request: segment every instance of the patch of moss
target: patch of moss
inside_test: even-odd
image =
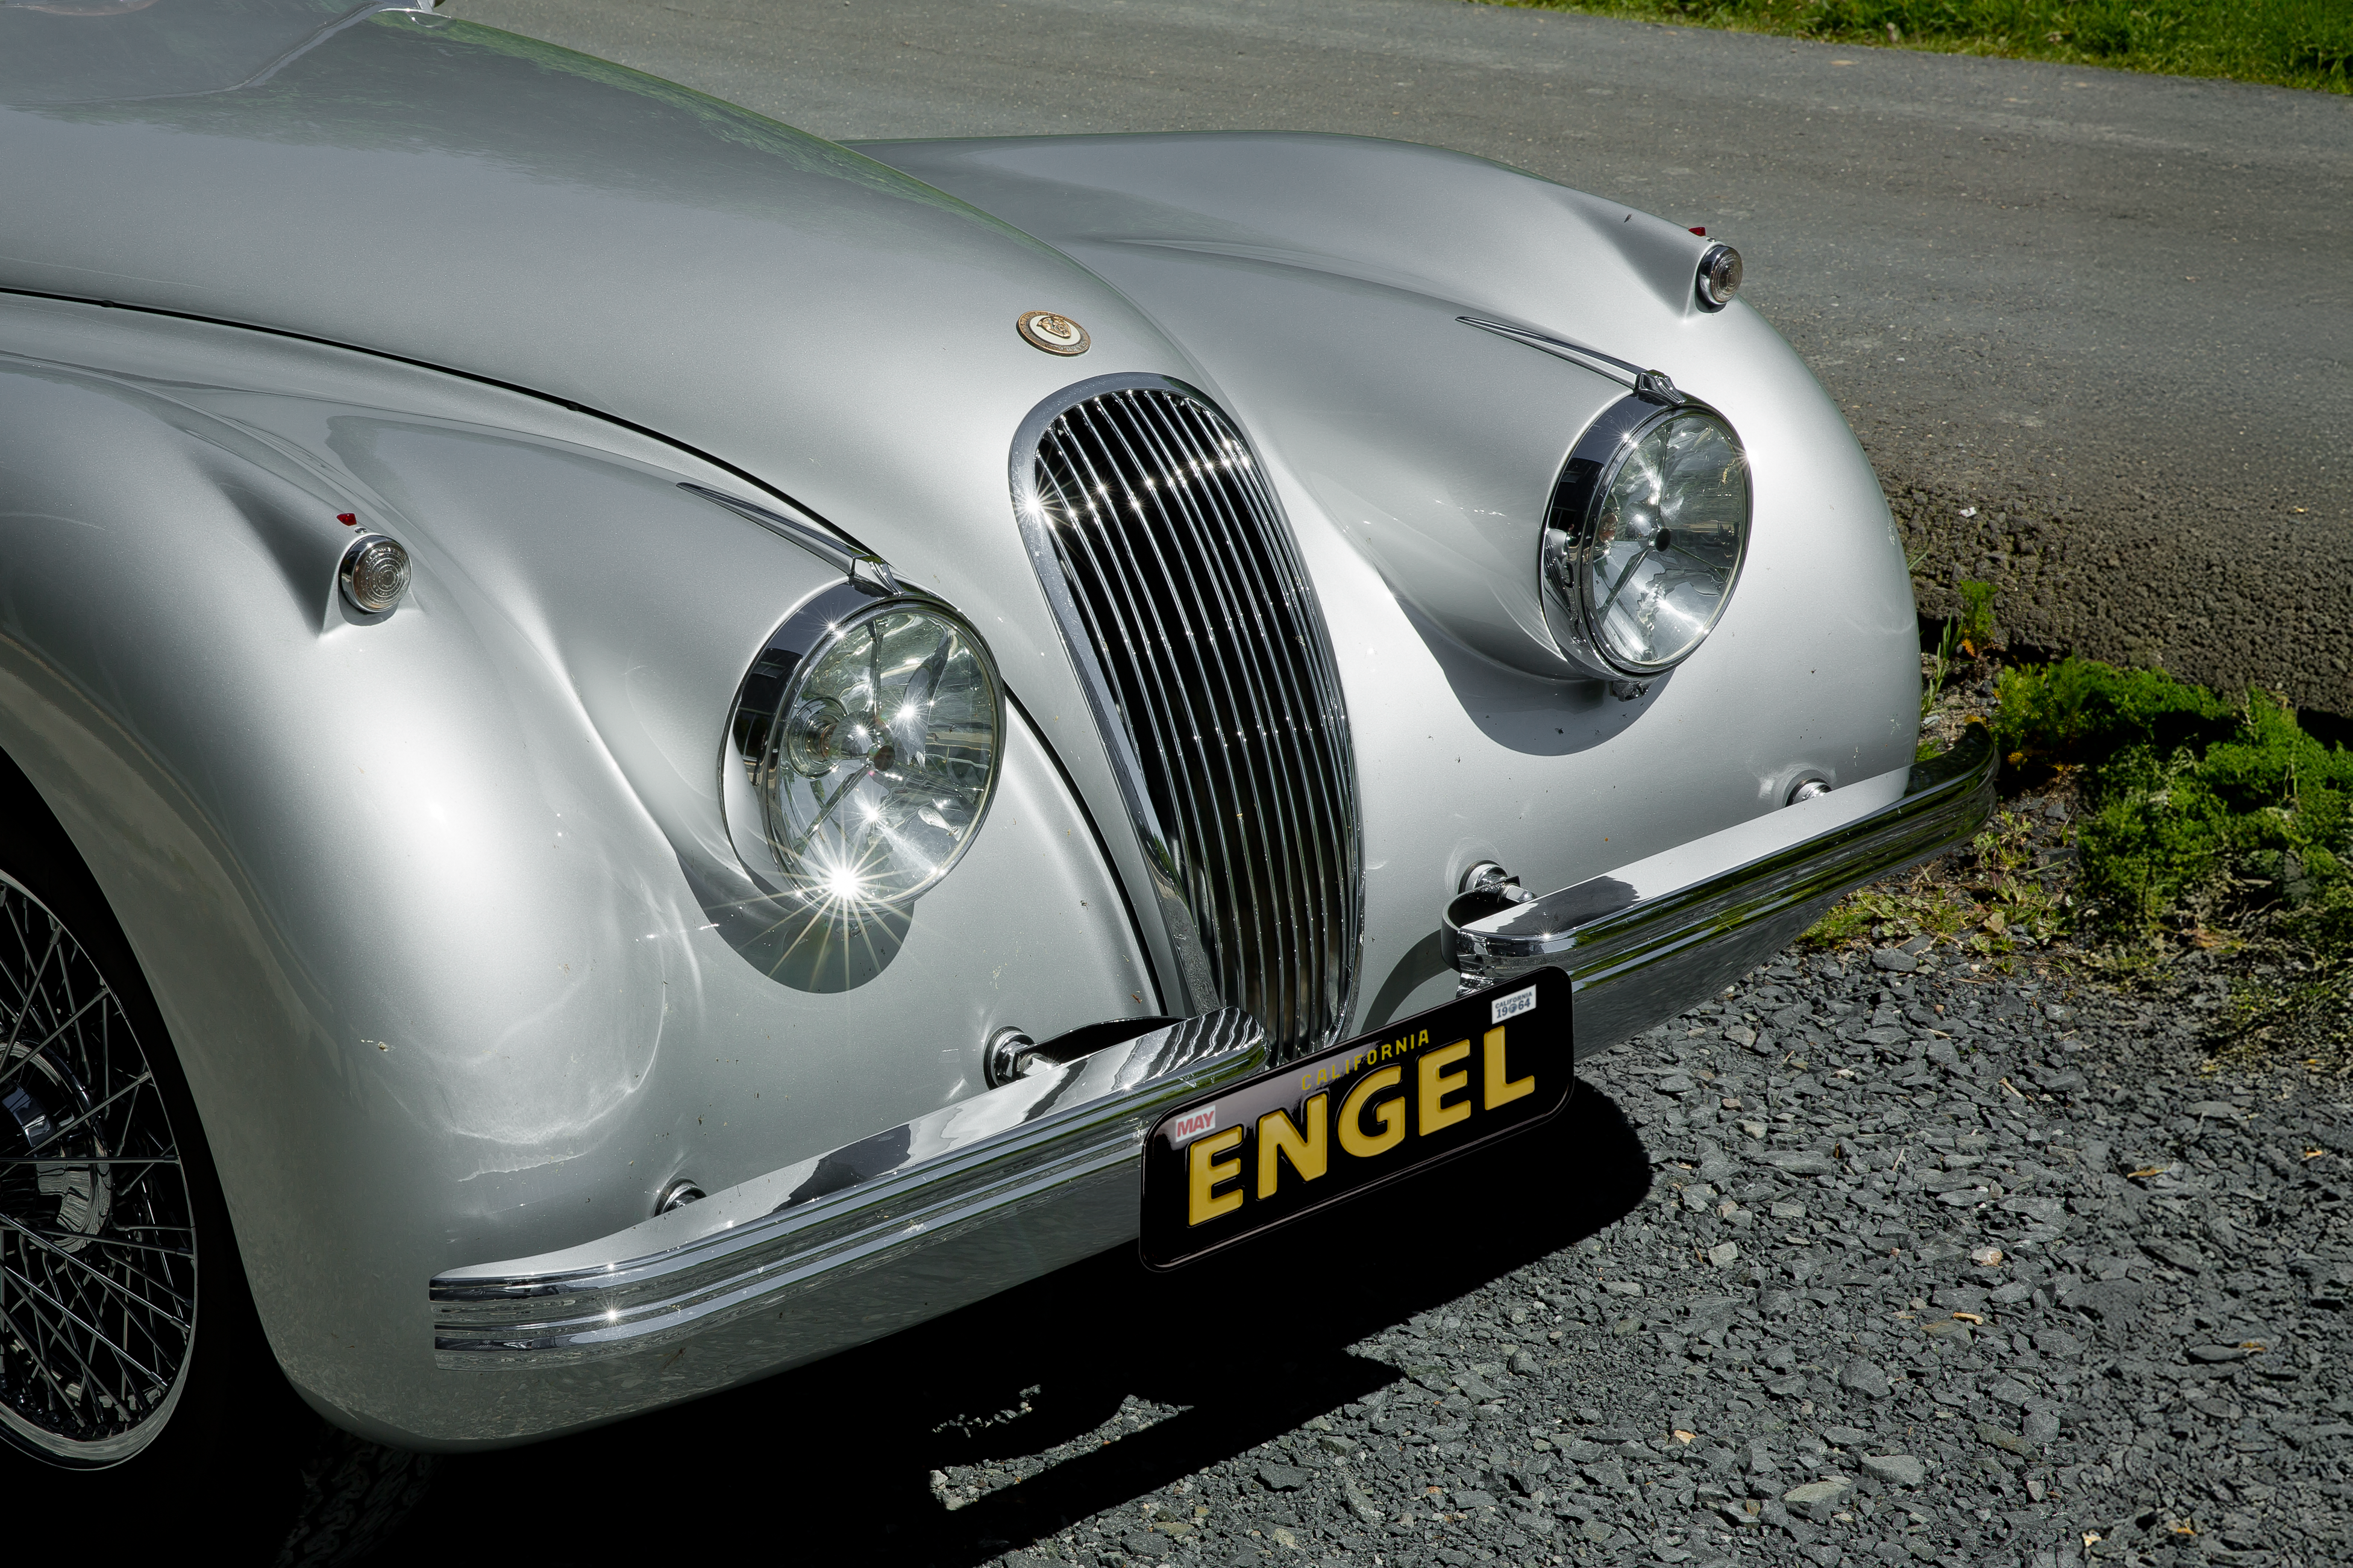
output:
[[[2039,780],[2058,766],[2096,766],[2122,750],[2137,744],[2169,754],[2186,745],[2201,748],[2232,733],[2238,710],[2204,688],[2189,685],[2158,669],[2122,669],[2096,661],[2070,658],[2051,665],[2011,668],[2001,673],[1993,730],[2013,784],[2021,779]]]
[[[2258,690],[2235,702],[2164,674],[2073,658],[1999,671],[1992,724],[2005,758],[2004,806],[1968,847],[1905,878],[1862,889],[1842,901],[1801,939],[1815,947],[1926,936],[1978,963],[2004,967],[2016,951],[2069,939],[2057,962],[2135,987],[2178,988],[2192,974],[2227,978],[2230,1001],[2212,1029],[2221,1058],[2249,1065],[2289,1057],[2353,1068],[2353,751],[2316,739],[2279,699]],[[1931,704],[1958,700],[1941,690],[1947,660],[1932,653]],[[1970,674],[1967,689],[1986,690],[1981,673]]]
[[[2114,938],[2130,941],[2266,915],[2278,935],[2333,952],[2353,937],[2353,753],[2308,736],[2281,700],[2259,691],[2234,704],[2156,670],[2123,670],[2086,659],[2005,671],[1996,724],[1997,739],[2023,773],[2066,763],[2084,769],[2078,787],[2086,814],[2080,828],[2080,916]]]

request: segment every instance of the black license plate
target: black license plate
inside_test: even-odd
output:
[[[1168,1269],[1539,1122],[1557,1112],[1574,1086],[1570,980],[1547,967],[1523,982],[1457,1000],[1179,1108],[1157,1121],[1145,1145],[1140,1248],[1145,1265]]]

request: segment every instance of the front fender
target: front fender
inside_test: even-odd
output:
[[[424,1279],[466,1260],[570,1245],[641,1218],[677,1176],[716,1189],[973,1093],[986,1036],[1008,1024],[1039,1035],[1159,1009],[1132,926],[1084,816],[1017,710],[997,803],[964,865],[914,908],[905,943],[881,973],[850,990],[803,991],[768,978],[720,940],[681,869],[678,837],[716,805],[719,733],[742,672],[785,613],[839,573],[678,483],[744,482],[683,458],[667,468],[590,420],[519,405],[513,428],[482,421],[490,393],[322,348],[286,346],[280,386],[126,371],[186,371],[185,337],[246,333],[75,315],[89,364],[24,354],[0,359],[0,744],[36,784],[105,889],[151,983],[204,1119],[264,1324],[296,1386],[347,1426],[399,1442],[461,1442],[478,1432],[470,1395],[431,1367]],[[409,596],[374,622],[344,609],[332,571],[350,533],[339,512],[404,542],[416,565]]]

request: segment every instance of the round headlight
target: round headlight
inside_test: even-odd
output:
[[[807,901],[849,906],[903,906],[944,877],[972,842],[989,804],[1002,747],[1002,698],[996,670],[978,636],[960,619],[934,605],[899,600],[867,605],[818,627],[805,653],[782,647],[792,622],[748,677],[733,719],[732,763],[741,768],[757,805],[767,867],[754,867]]]
[[[1605,679],[1660,674],[1688,657],[1713,628],[1729,599],[1743,561],[1751,507],[1747,464],[1737,437],[1721,416],[1697,405],[1662,407],[1630,397],[1606,413],[1579,443],[1561,479],[1546,534],[1542,570],[1551,616],[1564,652],[1590,674]]]

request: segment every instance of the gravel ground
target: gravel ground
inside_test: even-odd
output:
[[[1891,948],[1863,962],[1783,959],[1727,998],[1602,1059],[1589,1081],[1636,1129],[1654,1168],[1649,1194],[1616,1225],[1355,1345],[1395,1376],[1345,1408],[1044,1542],[1048,1557],[1247,1562],[1337,1556],[1393,1563],[1578,1561],[2043,1563],[2094,1559],[2322,1564],[2344,1560],[2353,1393],[2341,1366],[2353,1257],[2343,1225],[2348,1125],[2341,1087],[2203,1076],[2199,1049],[2167,1022],[1957,965],[1906,973],[1914,956]],[[988,1475],[959,1467],[934,1483],[952,1506]]]
[[[693,1455],[698,1488],[752,1500],[800,1556],[943,1563],[1556,1563],[2322,1564],[2348,1561],[2353,1390],[2345,1367],[2353,1237],[2344,1219],[2353,1130],[2343,1078],[2214,1074],[2186,1016],[1890,949],[1776,961],[1718,1001],[1600,1058],[1554,1126],[1227,1258],[1154,1279],[1124,1256],[1096,1260],[849,1357],[606,1434],[453,1463],[405,1539],[419,1556],[449,1531],[580,1517],[610,1475],[664,1452]]]

